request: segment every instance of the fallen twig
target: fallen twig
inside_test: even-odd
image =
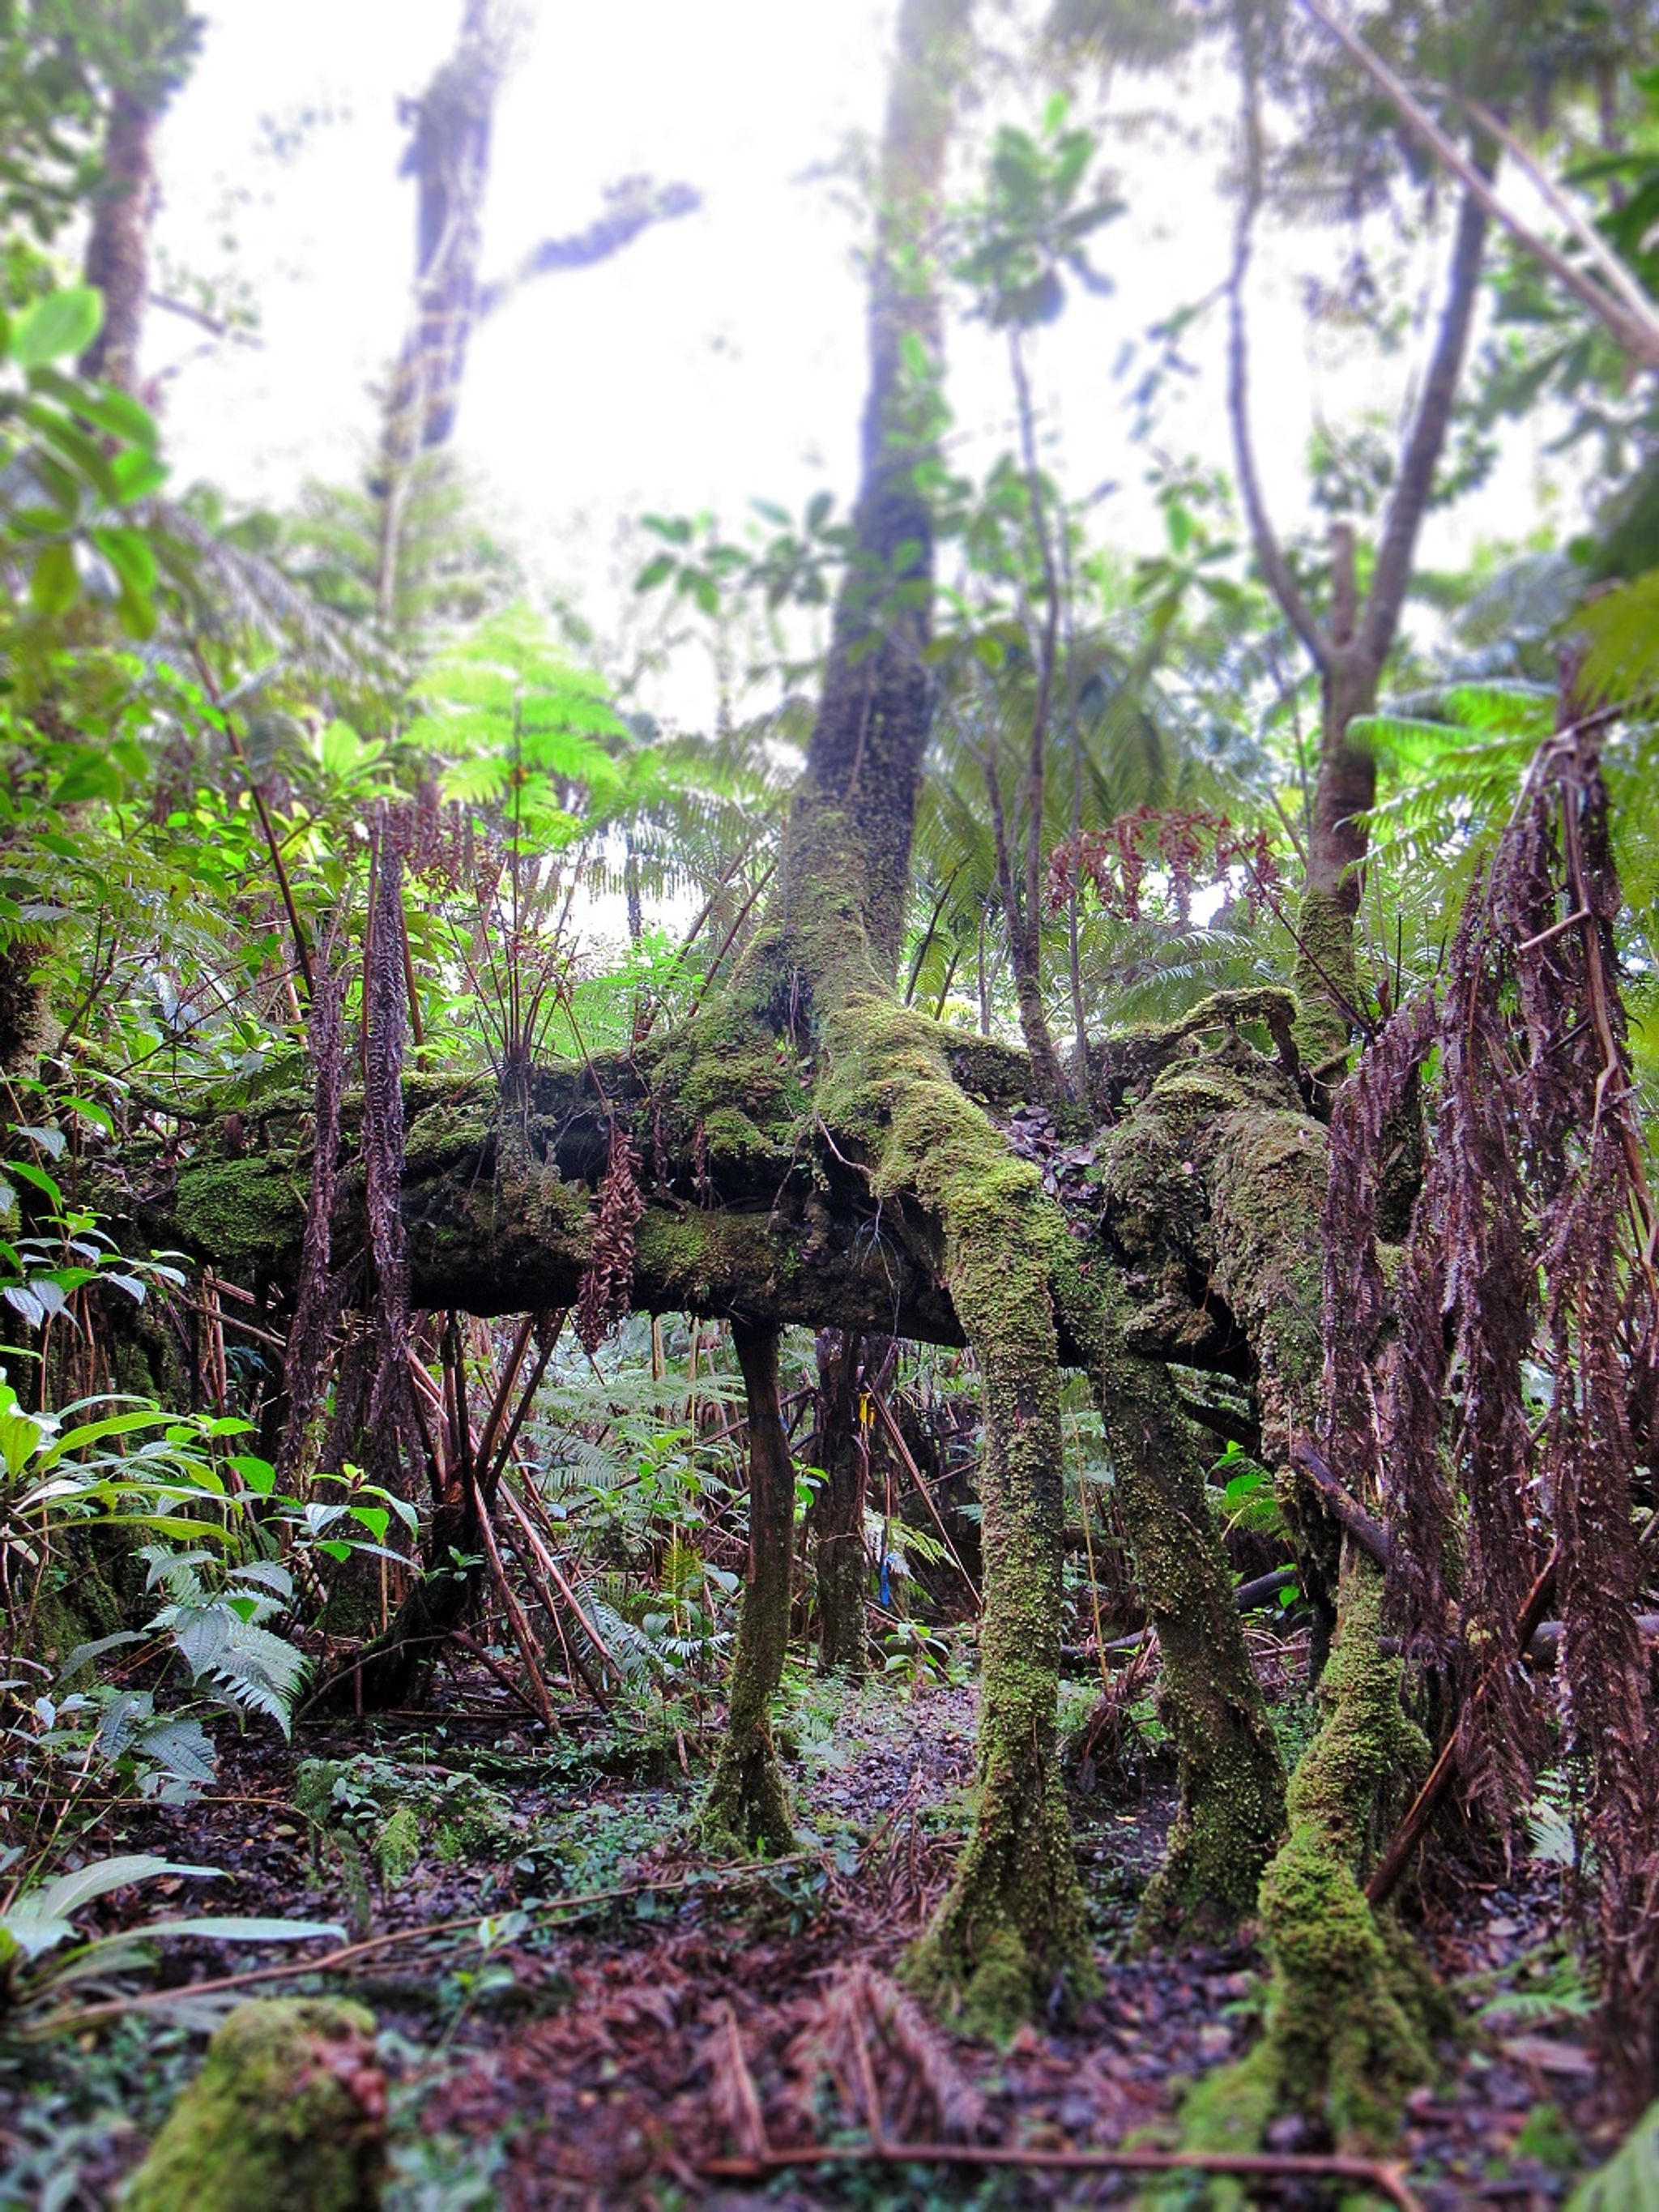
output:
[[[1067,2151],[922,2142],[769,2151],[763,2157],[720,2159],[700,2162],[695,2171],[708,2179],[756,2180],[796,2167],[840,2165],[950,2164],[963,2166],[1018,2168],[1054,2172],[1195,2172],[1266,2179],[1334,2179],[1364,2184],[1376,2191],[1402,2212],[1424,2212],[1420,2201],[1409,2189],[1399,2167],[1384,2162],[1344,2155],[1218,2154],[1133,2150]]]

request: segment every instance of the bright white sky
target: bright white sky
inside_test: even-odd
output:
[[[849,497],[864,374],[862,307],[852,217],[811,171],[880,120],[893,0],[612,0],[609,6],[530,0],[521,56],[500,109],[487,229],[486,276],[506,271],[538,238],[580,230],[599,209],[601,185],[636,171],[697,186],[702,211],[649,232],[608,264],[537,280],[477,335],[457,442],[545,570],[605,616],[618,521],[640,511],[716,509],[734,526],[757,495],[798,508],[821,485]],[[370,448],[377,416],[370,389],[402,337],[412,265],[413,186],[398,177],[398,96],[418,92],[454,40],[460,0],[208,0],[202,62],[165,125],[161,250],[201,275],[234,270],[251,285],[262,316],[262,347],[195,354],[198,337],[170,317],[153,318],[149,366],[185,358],[166,404],[178,483],[206,476],[237,498],[283,501],[306,476],[355,476]],[[1115,481],[1100,526],[1119,542],[1146,544],[1151,525],[1115,362],[1152,320],[1211,291],[1225,270],[1231,216],[1215,188],[1220,137],[1203,149],[1149,141],[1115,150],[1132,214],[1102,234],[1097,258],[1118,280],[1114,299],[1077,297],[1037,349],[1036,380],[1054,459],[1074,492]],[[1295,526],[1308,427],[1316,401],[1341,409],[1366,392],[1311,361],[1288,259],[1260,279],[1255,389],[1260,447],[1281,528]],[[952,403],[984,459],[1008,442],[1006,386],[982,334],[952,338]],[[1195,349],[1204,369],[1167,425],[1166,444],[1220,462],[1227,453],[1215,328]],[[1483,509],[1487,528],[1528,526],[1537,491],[1524,451]],[[287,161],[258,152],[264,117],[285,125],[307,107],[328,116]]]

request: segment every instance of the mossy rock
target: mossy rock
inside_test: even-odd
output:
[[[385,2172],[385,2081],[374,2057],[374,2017],[360,2006],[332,1999],[258,1999],[238,2007],[214,2037],[200,2074],[183,2092],[156,2141],[120,2198],[123,2212],[374,2212],[380,2203]]]

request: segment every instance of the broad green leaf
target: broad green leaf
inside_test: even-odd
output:
[[[97,332],[103,319],[103,302],[98,292],[90,287],[70,287],[53,291],[15,318],[11,327],[11,357],[25,368],[42,366],[62,357],[83,351]]]
[[[280,1917],[241,1917],[234,1916],[204,1916],[191,1918],[150,1923],[134,1931],[147,1940],[177,1936],[209,1938],[216,1941],[258,1942],[305,1942],[326,1938],[337,1942],[343,1941],[347,1931],[341,1923],[287,1919]]]
[[[31,578],[30,599],[37,611],[45,615],[61,615],[74,605],[79,592],[79,577],[71,546],[60,541],[46,545],[36,556]]]
[[[145,534],[132,526],[124,525],[95,528],[91,533],[93,542],[106,557],[120,579],[135,592],[145,595],[154,588],[157,576],[157,564],[153,549]]]
[[[67,1917],[93,1899],[119,1887],[167,1876],[211,1879],[225,1879],[223,1869],[168,1861],[149,1854],[133,1854],[99,1860],[79,1870],[58,1877],[19,1900],[19,1905],[47,1918]]]

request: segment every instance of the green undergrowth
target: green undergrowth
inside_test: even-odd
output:
[[[372,1864],[383,1887],[390,1890],[404,1882],[426,1858],[447,1864],[510,1861],[524,1838],[524,1823],[507,1796],[476,1774],[441,1765],[364,1752],[343,1759],[303,1760],[296,1772],[294,1797],[296,1808],[321,1838],[345,1839]]]

